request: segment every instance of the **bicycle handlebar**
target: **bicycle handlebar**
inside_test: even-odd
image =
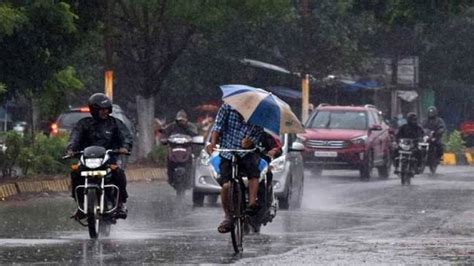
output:
[[[232,149],[224,148],[220,149],[219,147],[219,149],[215,148],[214,151],[223,152],[239,152],[248,153],[256,151],[256,148],[248,149]]]

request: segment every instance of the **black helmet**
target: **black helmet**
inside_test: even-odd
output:
[[[428,110],[427,114],[429,118],[433,118],[437,116],[438,114],[437,108],[433,106],[430,106],[428,109]]]
[[[416,124],[417,122],[417,114],[415,112],[411,112],[407,114],[407,122],[410,124]]]
[[[110,114],[111,112],[112,114],[112,103],[111,101],[105,94],[101,93],[95,93],[89,98],[88,103],[89,109],[91,114],[94,118],[98,118],[99,110],[100,109],[108,109]]]

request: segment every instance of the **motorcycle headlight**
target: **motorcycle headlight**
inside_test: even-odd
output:
[[[209,154],[206,152],[207,151],[203,149],[200,154],[199,159],[201,165],[205,165],[205,166],[209,165]]]
[[[100,167],[102,164],[102,159],[98,158],[92,158],[90,159],[85,159],[85,166],[88,168],[92,169]]]
[[[271,160],[270,167],[272,172],[274,172],[274,173],[283,171],[285,167],[286,157],[287,156],[282,156],[278,158],[272,161]]]
[[[368,137],[364,135],[365,136],[362,136],[351,139],[351,143],[354,144],[365,144],[366,141]]]
[[[399,145],[402,150],[410,150],[411,149],[411,145],[407,144],[400,143],[402,144]]]

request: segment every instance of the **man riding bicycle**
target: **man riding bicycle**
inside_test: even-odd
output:
[[[250,149],[257,145],[264,128],[246,123],[241,115],[229,105],[224,103],[220,108],[217,114],[215,123],[211,131],[211,143],[205,148],[210,155],[214,150],[217,144],[220,144],[220,148],[227,149]],[[246,213],[253,216],[258,208],[256,201],[258,189],[258,178],[260,174],[258,167],[259,156],[255,153],[251,152],[249,153],[238,153],[239,161],[238,167],[246,173],[248,178],[249,196],[249,205]],[[230,216],[229,209],[228,195],[229,191],[229,182],[232,177],[232,154],[229,152],[220,152],[221,159],[220,168],[221,176],[219,182],[222,187],[221,192],[221,199],[224,211],[225,217],[217,229],[221,233],[228,233],[232,228],[232,220]]]

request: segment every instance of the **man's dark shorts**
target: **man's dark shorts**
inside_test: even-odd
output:
[[[260,172],[258,168],[259,156],[254,153],[249,153],[243,157],[238,159],[238,170],[241,176],[246,176],[250,179],[257,178],[260,176]],[[221,157],[220,169],[221,175],[218,181],[221,186],[232,178],[232,161],[228,159]]]

